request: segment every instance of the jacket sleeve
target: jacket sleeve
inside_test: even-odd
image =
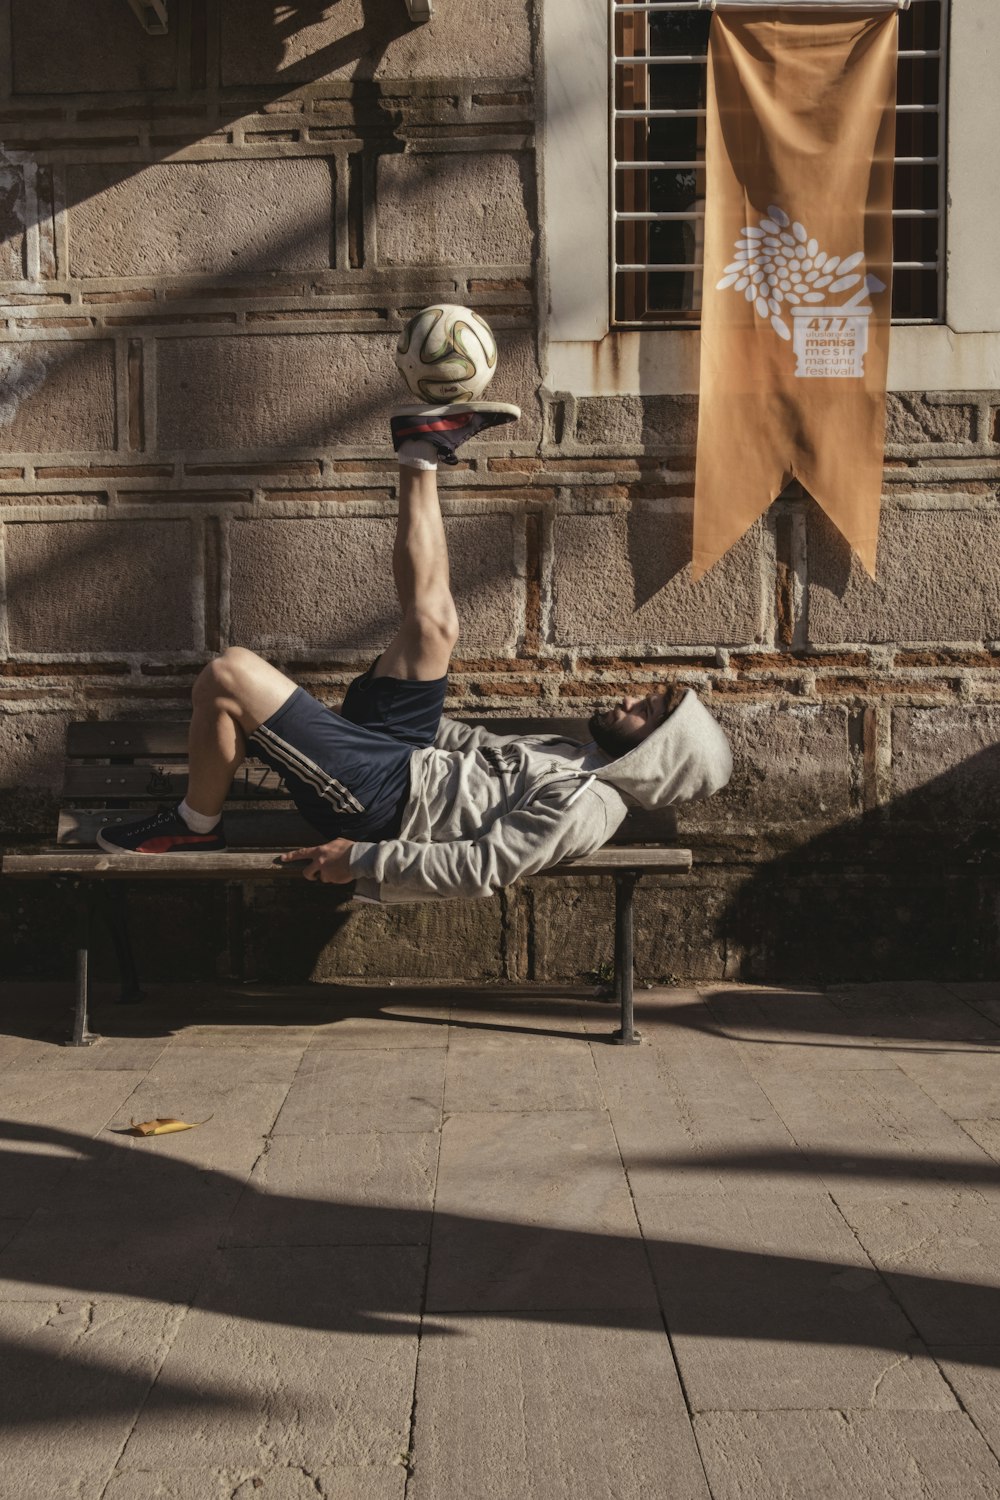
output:
[[[478,839],[439,843],[390,840],[377,844],[355,843],[349,859],[357,880],[356,895],[387,902],[484,898],[522,878],[539,872],[567,858],[584,856],[603,846],[625,815],[624,803],[617,817],[617,808],[589,786],[567,805],[567,782],[557,782],[529,803],[499,819]]]

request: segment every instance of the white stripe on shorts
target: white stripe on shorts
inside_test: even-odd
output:
[[[317,794],[341,813],[363,813],[365,809],[346,787],[295,747],[282,739],[263,723],[249,736],[250,742],[259,738],[263,746],[300,779],[313,787]]]

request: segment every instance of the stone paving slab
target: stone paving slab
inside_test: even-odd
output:
[[[211,1258],[205,1283],[175,1337],[160,1374],[121,1457],[124,1468],[203,1470],[231,1466],[237,1455],[269,1468],[277,1457],[312,1474],[341,1465],[387,1467],[407,1454],[426,1250],[406,1247],[285,1249],[228,1249]],[[176,1396],[176,1387],[197,1392],[193,1401]]]
[[[215,1251],[233,1204],[223,1201],[216,1216],[210,1217],[201,1212],[150,1214],[142,1203],[131,1217],[114,1217],[101,1208],[92,1213],[69,1213],[40,1208],[0,1253],[0,1301],[113,1296],[167,1302],[189,1302],[204,1279],[206,1257]]]
[[[847,1500],[994,1500],[1000,1489],[1000,1465],[965,1413],[792,1411],[753,1413],[712,1413],[696,1418],[695,1429],[714,1500]]]
[[[529,1051],[509,1046],[472,1047],[468,1045],[450,1048],[443,1106],[448,1114],[484,1111],[581,1110],[602,1107],[600,1087],[585,1037],[576,1042],[541,1038]]]
[[[335,1468],[323,1468],[314,1473],[296,1465],[247,1467],[185,1470],[123,1468],[114,1473],[100,1500],[316,1500],[317,1495],[326,1500],[404,1500],[407,1475],[406,1465],[400,1462],[392,1466],[370,1467],[339,1465]]]
[[[225,1246],[283,1246],[422,1244],[429,1242],[440,1136],[436,1133],[372,1132],[360,1135],[284,1136],[273,1139],[258,1160],[226,1234]]]
[[[929,981],[923,982],[851,986],[830,990],[830,1003],[841,1011],[859,1038],[869,1038],[883,1046],[908,1051],[935,1050],[942,1044],[967,1044],[971,1046],[1000,1046],[1000,1013],[991,1018],[985,1005],[972,1006],[955,995],[952,988]]]
[[[963,1130],[886,1056],[886,1066],[876,1071],[827,1070],[806,1077],[784,1072],[778,1064],[761,1070],[758,1081],[791,1134],[831,1186],[848,1179],[853,1193],[881,1199],[888,1194],[915,1196],[925,1192],[936,1193],[941,1183],[956,1180],[975,1182],[994,1178],[993,1165]]]
[[[955,1400],[886,1285],[827,1196],[815,1189],[792,1196],[761,1191],[755,1194],[637,1194],[637,1207],[659,1293],[688,1397],[694,1410],[880,1406],[903,1409],[951,1409]]]
[[[450,1117],[444,1125],[432,1240],[427,1305],[432,1311],[653,1308],[657,1303],[611,1127],[601,1111],[464,1114]]]
[[[858,1038],[853,1022],[822,995],[806,991],[772,992],[752,989],[747,993],[730,988],[707,991],[702,998],[728,1037],[739,1044],[739,1056],[753,1077],[770,1066],[797,1073],[809,1073],[822,1069],[853,1070],[885,1067],[884,1061],[871,1038]]]
[[[964,1189],[943,1190],[914,1199],[878,1201],[869,1196],[838,1195],[838,1207],[873,1263],[878,1268],[924,1341],[940,1344],[1000,1341],[1000,1289],[998,1278],[1000,1235],[1000,1193],[987,1198]]]
[[[786,1184],[793,1186],[816,1174],[759,1084],[749,1075],[734,1045],[714,1036],[703,1044],[689,1037],[674,1047],[594,1048],[594,1061],[633,1191],[645,1179],[694,1192],[728,1190],[740,1181],[750,1188],[766,1177],[770,1188]]]
[[[0,1346],[3,1350],[3,1379],[0,1383],[0,1426],[4,1432],[0,1492],[3,1497],[34,1493],[49,1500],[58,1495],[100,1495],[186,1310],[161,1303],[102,1298],[94,1301],[77,1296],[62,1301],[0,1302]],[[188,1400],[196,1401],[196,1391],[188,1391]]]
[[[995,1454],[1000,1455],[1000,1342],[994,1345],[979,1343],[963,1346],[935,1346],[931,1350],[965,1410]]]
[[[896,1057],[897,1066],[953,1119],[1000,1118],[1000,1045],[986,1049],[938,1051],[932,1054],[925,1051],[901,1054]]]
[[[416,1391],[415,1464],[408,1496],[415,1500],[455,1500],[461,1496],[543,1497],[547,1500],[577,1500],[583,1495],[631,1500],[662,1496],[675,1500],[711,1500],[673,1362],[657,1314],[622,1316],[593,1313],[564,1315],[561,1319],[449,1316],[436,1318],[436,1330],[422,1339]]]
[[[140,1007],[96,1006],[109,1035],[91,1049],[64,1049],[66,987],[15,986],[0,1047],[0,1332],[7,1416],[0,1500],[312,1500],[465,1500],[466,1496],[736,1500],[973,1500],[1000,1495],[1000,1111],[994,1107],[1000,987],[919,984],[816,991],[716,985],[639,992],[642,1048],[612,1046],[616,1009],[565,991],[521,986],[494,992],[420,986],[167,986]],[[209,1121],[183,1134],[142,1140],[125,1133],[129,1120],[166,1114]]]
[[[152,1078],[140,1084],[94,1143],[90,1158],[108,1175],[130,1176],[138,1185],[144,1171],[151,1191],[167,1191],[200,1172],[208,1174],[208,1187],[222,1176],[234,1174],[241,1182],[250,1172],[272,1130],[289,1092],[287,1082],[242,1083],[226,1075],[215,1088],[207,1079],[190,1086],[177,1076],[167,1082]],[[160,1118],[178,1119],[193,1125],[193,1129],[163,1136],[136,1137],[131,1134],[131,1124]]]
[[[444,1006],[421,1005],[417,1007],[390,1003],[379,1004],[376,1010],[365,1010],[359,1005],[344,1004],[340,1014],[327,1018],[313,1030],[310,1045],[313,1051],[327,1047],[349,1049],[403,1049],[446,1048],[449,1044],[449,1009]]]
[[[424,1132],[439,1128],[446,1056],[441,1049],[375,1050],[341,1050],[324,1047],[307,1050],[293,1088],[275,1126],[274,1136],[359,1133],[375,1130]]]

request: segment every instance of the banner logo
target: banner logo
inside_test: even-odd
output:
[[[863,271],[864,250],[842,258],[826,253],[800,222],[794,221],[777,205],[770,205],[756,226],[745,226],[736,242],[736,255],[717,284],[717,290],[741,291],[761,319],[767,320],[778,337],[791,343],[796,359],[795,376],[802,378],[862,378],[868,343],[868,326],[872,311],[869,296],[885,290],[885,283]],[[850,298],[840,303],[827,300],[860,285]]]

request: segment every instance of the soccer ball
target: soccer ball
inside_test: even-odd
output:
[[[481,397],[496,371],[497,349],[492,330],[483,318],[468,308],[452,304],[437,304],[424,309],[409,320],[400,337],[396,352],[396,364],[414,395],[424,402],[436,404],[475,400]]]

